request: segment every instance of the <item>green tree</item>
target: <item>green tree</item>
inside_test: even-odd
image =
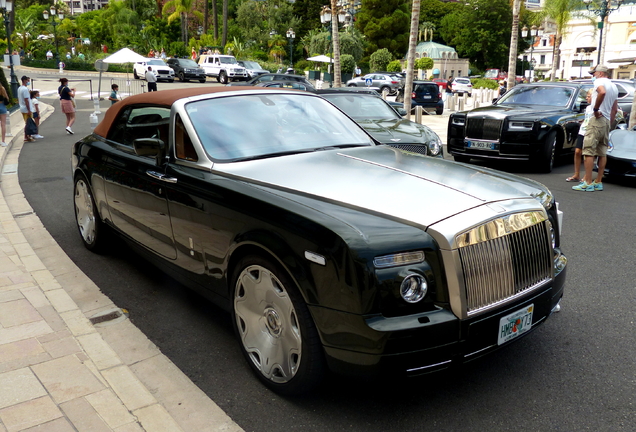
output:
[[[494,67],[507,68],[512,20],[512,11],[508,0],[467,0],[465,4],[461,4],[450,14],[444,17],[441,22],[440,33],[446,43],[456,48],[460,57],[468,57],[480,68]]]
[[[387,65],[393,60],[394,56],[390,53],[388,49],[382,48],[371,54],[370,59],[370,67],[372,71],[385,70],[387,69]]]
[[[344,73],[349,73],[347,74],[353,73],[355,68],[356,62],[353,56],[348,54],[344,54],[342,55],[341,56],[341,72]]]
[[[391,72],[401,72],[402,70],[402,65],[400,61],[398,60],[393,60],[387,64],[386,71]]]
[[[439,0],[421,0],[420,22],[421,40],[426,40],[426,37],[422,38],[425,28],[432,26],[433,31],[431,35],[433,41],[440,42],[444,42],[439,33],[439,29],[441,28],[441,22],[443,18],[451,13],[456,9],[461,6],[461,3],[455,2],[450,2]]]
[[[182,36],[182,40],[184,43],[188,41],[188,35],[189,15],[191,14],[200,19],[203,19],[201,12],[194,10],[194,4],[195,0],[170,0],[164,4],[162,11],[163,15],[166,15],[169,23],[177,19],[181,19]],[[109,5],[113,5],[112,1]]]
[[[427,70],[432,69],[434,65],[434,60],[428,57],[424,57],[416,60],[415,65],[416,69]]]
[[[361,9],[356,16],[357,20],[355,26],[365,37],[368,44],[367,48],[367,52],[374,52],[380,49],[385,48],[398,57],[403,57],[407,51],[408,45],[410,17],[409,0],[363,0]]]

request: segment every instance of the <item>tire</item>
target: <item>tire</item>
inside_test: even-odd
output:
[[[101,220],[96,208],[90,187],[86,179],[82,174],[75,177],[74,188],[74,201],[75,217],[79,233],[86,248],[94,252],[101,252],[105,247],[106,239],[104,232],[106,227]]]
[[[135,69],[133,72],[134,79],[140,79],[140,78],[137,73]]]
[[[186,80],[185,75],[183,72],[179,72],[178,77],[178,79],[182,82],[186,82],[189,80]]]
[[[221,84],[227,84],[228,82],[228,78],[226,72],[222,71],[219,73],[219,77],[218,79]]]
[[[200,79],[199,82],[201,83],[205,83],[206,81],[205,77],[204,79]]]
[[[348,87],[358,87],[354,84],[349,84]]]
[[[442,115],[444,110],[444,108],[442,107],[437,107],[436,110],[436,114],[438,115]]]
[[[537,164],[539,171],[545,173],[549,173],[552,171],[554,163],[557,144],[557,137],[556,132],[552,131],[548,135],[546,139],[544,147],[540,153],[538,159]]]
[[[454,155],[454,161],[464,163],[469,163],[471,159],[470,156],[468,156]]]
[[[308,392],[320,382],[324,373],[324,362],[322,348],[319,337],[307,306],[292,280],[279,266],[260,256],[245,256],[235,267],[232,280],[232,321],[243,353],[253,371],[264,384],[277,393],[290,395]]]

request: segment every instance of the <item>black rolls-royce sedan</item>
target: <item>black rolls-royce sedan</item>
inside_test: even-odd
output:
[[[550,82],[537,83],[517,85],[491,105],[452,114],[449,119],[447,141],[447,150],[458,162],[469,162],[471,158],[528,161],[539,171],[551,172],[556,156],[573,151],[580,125],[584,118],[584,110],[587,105],[586,94],[594,86],[590,83]]]
[[[257,377],[274,391],[289,394],[311,390],[328,370],[357,374],[392,373],[415,375],[471,360],[513,342],[545,322],[563,296],[567,261],[560,249],[561,212],[549,190],[537,182],[512,175],[404,151],[379,144],[353,120],[323,98],[308,92],[248,87],[219,87],[168,90],[131,96],[111,106],[92,134],[75,143],[72,151],[75,217],[82,241],[89,250],[100,250],[114,231],[164,271],[229,311],[244,356]]]

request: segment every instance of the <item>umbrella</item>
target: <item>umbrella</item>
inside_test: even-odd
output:
[[[147,58],[127,48],[123,48],[111,55],[103,59],[104,62],[109,63],[129,63],[142,62],[147,60]]]
[[[319,62],[333,63],[333,59],[325,55],[319,55],[313,57],[307,58],[308,61]]]

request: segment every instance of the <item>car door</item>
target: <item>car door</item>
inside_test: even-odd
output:
[[[111,150],[102,157],[106,168],[103,173],[107,204],[112,223],[124,234],[158,254],[170,259],[176,259],[176,252],[166,198],[166,179],[155,158],[136,154],[133,141],[140,138],[157,138],[168,144],[168,136],[170,113],[170,107],[148,106],[133,106],[124,110],[116,120],[108,135],[107,140]]]

